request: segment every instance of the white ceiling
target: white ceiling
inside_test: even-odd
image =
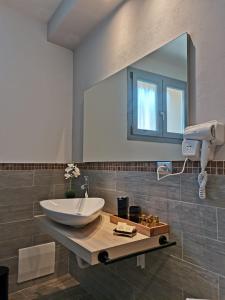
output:
[[[28,15],[38,20],[43,23],[47,23],[59,5],[62,1],[63,0],[0,0],[0,3],[7,5],[16,9],[27,15]]]
[[[43,23],[48,23],[48,40],[54,43],[73,50],[81,41],[88,34],[105,18],[123,2],[128,0],[0,0],[0,4],[4,4],[19,11],[25,15],[27,15],[36,19]]]
[[[61,5],[58,9],[49,23],[48,34],[48,40],[52,42],[70,49],[74,49],[87,34],[89,34],[102,20],[108,16],[121,4],[127,0],[64,0]]]

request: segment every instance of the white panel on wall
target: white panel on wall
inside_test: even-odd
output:
[[[26,248],[20,249],[19,250],[18,274],[18,283],[41,277],[49,274],[54,273],[55,267],[55,241],[50,243],[44,244]]]

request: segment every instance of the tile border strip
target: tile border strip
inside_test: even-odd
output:
[[[94,162],[78,163],[78,167],[82,169],[95,170],[120,171],[128,171],[145,172],[149,172],[156,173],[156,161],[133,161],[131,162]],[[208,163],[207,170],[208,174],[219,175],[225,175],[225,161],[211,161]],[[188,161],[186,165],[184,173],[188,173],[197,174],[200,172],[200,161]],[[180,172],[182,169],[184,161],[172,161],[173,172]]]
[[[77,163],[78,167],[81,169],[95,170],[118,171],[128,171],[145,172],[149,172],[156,173],[156,161],[129,161],[127,162],[95,162]],[[0,163],[0,171],[9,170],[15,171],[18,170],[47,170],[62,169],[62,170],[66,168],[67,164],[63,163]],[[209,161],[207,169],[208,174],[219,175],[225,175],[225,161]],[[186,165],[185,172],[183,173],[191,173],[195,174],[200,172],[200,161],[188,161]],[[173,172],[180,172],[183,165],[183,161],[172,161]]]
[[[67,164],[59,163],[0,163],[0,171],[9,170],[43,170],[48,170],[61,169],[65,169],[66,165]]]

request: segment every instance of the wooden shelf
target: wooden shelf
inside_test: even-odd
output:
[[[143,251],[159,246],[159,235],[150,237],[139,233],[135,236],[131,238],[113,235],[113,230],[116,226],[110,222],[110,215],[102,212],[102,215],[96,220],[83,228],[75,228],[58,224],[52,221],[45,216],[39,216],[35,218],[43,231],[47,233],[60,243],[91,265],[99,264],[98,256],[101,251],[107,251],[111,259],[117,259],[117,258]],[[168,233],[164,234],[168,240]]]

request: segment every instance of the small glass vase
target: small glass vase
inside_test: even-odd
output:
[[[75,192],[72,188],[72,179],[70,179],[69,186],[68,190],[65,192],[65,197],[68,198],[75,198]]]
[[[65,192],[65,197],[68,198],[75,198],[75,191],[71,190],[69,190]]]

